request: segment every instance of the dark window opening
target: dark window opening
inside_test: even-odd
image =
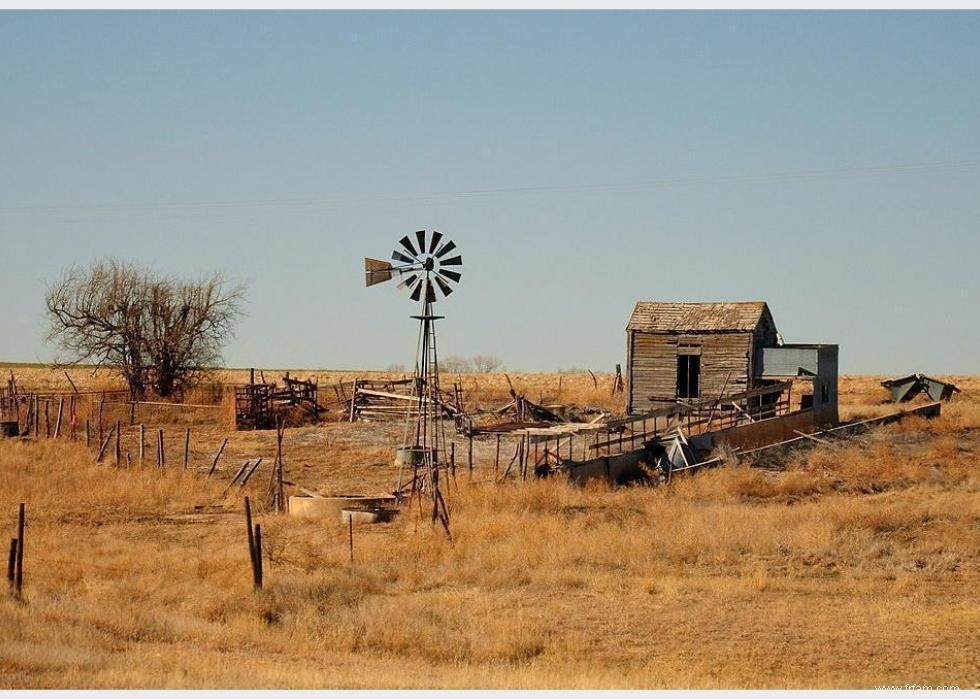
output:
[[[700,374],[700,355],[679,355],[677,358],[677,396],[680,398],[698,398],[700,394],[699,392]]]

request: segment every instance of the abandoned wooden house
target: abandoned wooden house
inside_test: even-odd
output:
[[[801,408],[813,408],[820,423],[837,422],[837,345],[786,345],[782,343],[768,305],[764,301],[695,303],[641,301],[636,304],[627,326],[627,413],[640,414],[676,403],[690,403],[744,393],[756,389],[781,385],[800,377],[812,381],[811,398],[799,396]],[[779,401],[778,393],[769,393],[759,400]]]

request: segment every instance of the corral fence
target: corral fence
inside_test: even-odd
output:
[[[20,391],[9,386],[0,390],[0,422],[5,436],[62,437],[77,438],[84,430],[103,435],[107,425],[118,423],[131,426],[142,423],[184,425],[208,425],[221,426],[225,421],[226,406],[219,404],[133,400],[128,390],[54,392]]]

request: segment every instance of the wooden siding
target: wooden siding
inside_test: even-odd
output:
[[[628,411],[632,413],[644,412],[657,406],[651,398],[667,401],[676,398],[678,340],[701,342],[701,367],[700,392],[702,397],[719,397],[723,390],[727,394],[742,391],[750,387],[751,363],[753,332],[708,333],[695,335],[686,332],[683,336],[675,334],[648,333],[633,331],[628,341]]]

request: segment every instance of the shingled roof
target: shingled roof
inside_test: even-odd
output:
[[[770,313],[764,301],[688,303],[648,301],[641,301],[636,304],[627,327],[627,331],[656,332],[750,332],[755,330],[764,315]]]

